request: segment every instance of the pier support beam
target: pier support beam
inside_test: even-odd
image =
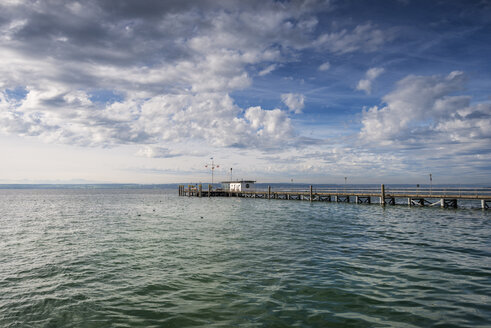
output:
[[[355,196],[355,203],[358,204],[364,204],[362,203],[370,204],[371,202],[370,196]]]
[[[371,197],[369,196],[355,196],[355,203],[360,204],[367,203],[365,204],[370,204],[371,202]]]
[[[491,200],[487,200],[483,199],[482,201],[481,199],[481,208],[484,209],[489,209],[490,207],[488,203],[491,203]]]
[[[441,199],[441,207],[446,208],[450,207],[453,208],[457,208],[457,199]]]
[[[309,199],[311,203],[313,200],[313,195],[312,197],[313,193],[313,189],[311,188],[313,188],[311,184],[310,187],[310,198]]]
[[[271,199],[271,186],[268,186],[268,199]]]
[[[202,195],[202,184],[199,184],[199,196],[201,199]]]
[[[420,206],[424,206],[425,204],[425,200],[424,198],[420,198],[416,199],[410,198],[411,205]]]
[[[337,198],[337,202],[344,202],[349,203],[350,201],[350,197],[348,196],[338,196]]]

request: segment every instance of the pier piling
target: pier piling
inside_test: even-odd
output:
[[[381,186],[380,204],[385,206],[385,186],[383,183]]]

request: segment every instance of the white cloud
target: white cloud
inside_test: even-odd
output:
[[[276,69],[277,65],[276,64],[272,64],[268,66],[262,70],[257,74],[260,76],[264,76],[270,73]]]
[[[309,47],[322,47],[332,52],[373,51],[388,38],[370,24],[360,25],[350,31],[344,30],[325,34],[312,44],[318,24],[315,14],[327,7],[322,1],[245,3],[240,1],[221,3],[210,2],[153,4],[151,10],[143,3],[128,5],[122,0],[119,6],[108,7],[101,2],[75,3],[69,5],[38,2],[35,6],[23,5],[9,7],[9,15],[17,18],[0,27],[1,34],[8,37],[0,41],[0,89],[15,86],[25,87],[28,92],[25,99],[14,101],[4,100],[0,130],[12,134],[38,136],[47,142],[75,144],[85,146],[109,146],[129,144],[146,144],[142,156],[167,156],[168,144],[185,140],[195,140],[212,147],[240,147],[262,148],[286,147],[281,138],[293,138],[296,134],[287,113],[278,109],[269,110],[254,106],[247,109],[238,107],[230,96],[232,92],[252,86],[251,69],[261,67],[258,76],[267,75],[288,60],[295,60],[296,52]],[[304,107],[305,96],[296,92],[280,95],[290,112],[301,114]],[[90,96],[93,90],[107,90],[122,96],[116,102],[96,103]],[[326,71],[330,67],[327,61],[318,68]],[[39,19],[40,13],[51,19]]]
[[[375,79],[386,70],[383,68],[377,67],[373,67],[375,68],[370,68],[366,73],[366,78],[370,80],[374,80]]]
[[[295,113],[296,114],[301,114],[304,107],[304,102],[305,98],[304,95],[296,93],[286,93],[288,94],[283,94],[281,95],[281,99],[285,105],[289,108],[290,111]]]
[[[326,63],[321,64],[318,69],[321,71],[325,71],[329,69],[330,67],[330,63],[328,62],[324,62]]]
[[[389,31],[383,31],[374,27],[371,23],[366,24],[361,24],[357,26],[351,31],[344,29],[338,32],[325,33],[319,36],[314,44],[319,47],[324,48],[334,53],[343,54],[360,50],[366,52],[372,52],[377,50],[388,41],[392,40],[393,36]]]
[[[24,0],[3,0],[2,3],[3,6],[15,6],[20,5],[26,3],[26,1]]]
[[[491,104],[471,104],[471,97],[463,95],[454,95],[455,93],[463,90],[466,80],[465,73],[455,70],[446,76],[417,76],[411,75],[398,82],[395,90],[382,98],[386,105],[382,107],[375,106],[363,112],[362,122],[363,126],[360,133],[360,139],[367,143],[375,142],[379,145],[398,147],[416,146],[421,149],[427,147],[439,147],[434,149],[433,156],[453,151],[485,153],[491,151]]]
[[[139,156],[150,158],[165,158],[174,157],[177,155],[172,154],[169,150],[168,148],[152,146],[143,146],[145,147],[139,149],[136,155]]]
[[[294,132],[290,120],[285,113],[279,109],[269,110],[263,110],[261,107],[257,106],[248,108],[245,113],[245,117],[250,123],[251,128],[253,129],[256,136],[257,137],[267,144],[267,140],[272,139],[277,142],[281,141],[285,142],[289,138],[294,137]]]
[[[42,92],[29,92],[25,100],[18,106],[10,106],[3,96],[0,105],[3,109],[0,115],[2,122],[1,129],[5,132],[23,135],[38,136],[49,142],[57,142],[90,146],[110,146],[120,144],[142,143],[146,144],[182,142],[186,140],[197,140],[213,146],[225,147],[275,148],[284,146],[282,138],[294,136],[293,128],[287,114],[279,109],[267,110],[257,107],[252,107],[246,110],[239,108],[227,93],[190,93],[156,96],[146,100],[128,100],[111,104],[97,110],[86,94],[80,91],[72,92],[60,89],[48,89]],[[164,146],[151,146],[139,152],[140,156],[160,157],[169,156]],[[57,107],[49,107],[54,103],[58,103]]]
[[[374,67],[376,68],[371,68],[367,71],[365,75],[365,79],[360,80],[357,85],[356,90],[366,91],[364,92],[367,94],[371,94],[372,88],[372,82],[381,74],[386,70],[383,68]]]
[[[263,3],[259,12],[257,6],[240,2],[217,4],[213,3],[173,4],[154,5],[150,11],[142,4],[131,4],[141,7],[140,16],[130,20],[136,14],[121,0],[121,5],[110,9],[102,3],[78,3],[58,6],[54,3],[37,3],[35,7],[25,6],[13,7],[18,19],[0,26],[0,33],[7,37],[0,41],[0,90],[14,86],[25,87],[28,92],[24,100],[2,100],[0,130],[12,134],[38,136],[48,142],[75,144],[85,146],[112,146],[122,144],[153,144],[139,153],[143,156],[166,156],[167,144],[187,139],[198,140],[204,144],[223,147],[278,147],[284,143],[274,145],[283,136],[293,136],[294,132],[287,113],[276,109],[268,110],[257,107],[246,109],[239,108],[229,94],[234,91],[246,88],[253,82],[247,71],[249,66],[263,67],[268,64],[258,75],[265,75],[276,69],[278,61],[288,60],[291,49],[302,49],[308,45],[308,36],[315,28],[317,21],[312,15],[321,5],[315,2],[285,4],[274,2]],[[93,102],[90,95],[93,90],[108,90],[123,97],[116,102],[106,104]],[[290,102],[296,112],[302,111],[303,97]],[[49,24],[38,20],[39,12],[50,17]],[[23,38],[23,47],[14,40]],[[257,121],[258,117],[264,120],[260,125]]]

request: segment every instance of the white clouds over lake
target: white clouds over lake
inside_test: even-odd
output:
[[[50,145],[68,145],[83,153],[85,149],[109,149],[126,159],[144,172],[181,168],[181,173],[201,174],[192,167],[192,161],[204,161],[211,156],[220,157],[231,165],[242,163],[244,172],[266,177],[274,171],[285,176],[299,174],[307,180],[317,172],[337,172],[336,163],[344,163],[350,174],[363,176],[364,169],[379,167],[384,160],[389,161],[396,173],[402,168],[415,173],[422,167],[437,166],[451,153],[438,147],[451,144],[453,156],[489,158],[490,148],[490,113],[488,68],[476,75],[485,59],[477,53],[464,61],[454,49],[461,49],[465,38],[453,32],[452,26],[434,23],[441,16],[455,17],[453,9],[441,3],[440,14],[425,22],[417,16],[424,8],[418,5],[394,3],[387,7],[343,4],[335,1],[120,1],[19,1],[1,2],[0,10],[0,138],[22,138]],[[462,26],[460,34],[481,27],[485,33],[487,7],[467,7],[463,15],[481,15],[475,26]],[[421,163],[414,163],[414,152],[435,147],[431,163],[421,156]],[[475,168],[479,178],[489,175],[489,169],[478,163]],[[490,46],[479,41],[480,34],[473,34],[481,53]],[[27,147],[25,152],[15,161],[30,156]],[[116,172],[111,181],[119,182]]]

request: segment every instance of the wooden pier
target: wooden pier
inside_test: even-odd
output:
[[[345,188],[329,189],[314,189],[312,185],[308,190],[272,190],[271,186],[264,190],[244,191],[231,191],[220,189],[213,189],[210,184],[206,189],[201,185],[180,185],[178,192],[179,196],[195,197],[234,197],[268,199],[293,200],[300,200],[314,202],[338,202],[362,204],[399,205],[416,206],[414,207],[436,206],[444,208],[458,208],[458,201],[479,201],[481,209],[489,209],[491,205],[491,188],[455,188],[435,189],[431,188],[401,189],[393,189],[387,188],[382,184],[380,189],[369,188],[349,189]]]

